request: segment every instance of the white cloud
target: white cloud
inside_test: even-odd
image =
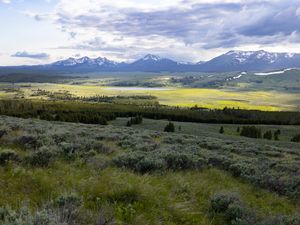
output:
[[[300,6],[296,11],[296,16],[300,17]]]
[[[26,10],[22,13],[35,19],[41,24],[50,22],[65,34],[69,34],[69,39],[58,41],[56,46],[44,46],[51,51],[51,56],[66,56],[76,54],[94,56],[92,55],[104,56],[116,60],[131,60],[148,53],[158,54],[179,60],[190,61],[206,60],[219,54],[232,49],[242,49],[251,50],[264,49],[274,51],[285,49],[291,49],[291,51],[300,51],[299,45],[300,21],[300,0],[247,0],[125,0],[119,1],[105,0],[58,0],[53,9],[42,12]],[[39,51],[37,48],[32,51]]]
[[[0,0],[0,3],[4,3],[7,4],[11,3],[11,0]]]

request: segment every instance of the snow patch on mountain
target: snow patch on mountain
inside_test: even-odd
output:
[[[162,59],[158,56],[150,54],[147,55],[142,58],[143,61],[153,60],[154,61],[158,61]]]
[[[254,75],[261,76],[267,76],[272,75],[283,74],[288,71],[295,69],[296,68],[287,68],[289,69],[285,69],[280,71],[268,72],[254,73]]]
[[[62,66],[69,67],[79,65],[91,65],[89,66],[95,65],[99,66],[108,65],[115,65],[118,63],[109,60],[106,58],[99,57],[95,59],[91,59],[91,58],[84,56],[86,57],[79,58],[77,59],[73,58],[69,58],[65,60],[58,61],[52,64],[52,65],[57,66]]]
[[[228,81],[235,80],[240,78],[245,75],[247,75],[247,73],[245,72],[243,72],[241,73],[236,76],[228,78],[225,80]]]

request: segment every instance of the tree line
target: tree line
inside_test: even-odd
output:
[[[272,112],[253,110],[234,109],[226,108],[222,110],[197,109],[193,108],[186,108],[166,106],[161,105],[151,106],[130,105],[114,103],[92,103],[84,102],[62,101],[25,100],[0,100],[0,114],[25,118],[39,118],[49,120],[57,120],[71,122],[81,122],[94,123],[99,119],[95,119],[95,115],[107,120],[112,120],[117,117],[134,117],[139,115],[145,118],[154,119],[166,119],[171,121],[188,122],[216,123],[233,124],[263,124],[286,125],[300,125],[300,112]]]

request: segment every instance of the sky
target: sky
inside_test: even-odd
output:
[[[149,53],[185,62],[195,62],[208,60],[231,50],[264,50],[274,52],[287,52],[300,53],[300,0],[0,0],[0,66],[9,65],[22,65],[45,64],[70,57],[105,57],[117,61],[132,61]]]

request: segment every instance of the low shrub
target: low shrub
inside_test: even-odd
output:
[[[237,194],[233,193],[216,193],[211,199],[211,207],[214,213],[222,213],[225,218],[231,225],[296,225],[300,224],[300,215],[281,216],[271,217],[263,218],[265,217],[259,217],[254,210],[246,206],[239,198]]]
[[[224,213],[228,209],[231,204],[235,203],[240,202],[238,195],[235,193],[216,193],[211,199],[211,206],[214,212],[220,213]]]
[[[143,157],[135,166],[135,170],[142,173],[151,172],[151,171],[164,169],[165,165],[165,162],[163,160],[152,157]]]
[[[19,159],[19,158],[16,152],[15,152],[11,150],[7,150],[0,152],[0,165],[4,165],[8,163],[10,161],[18,161]]]
[[[111,160],[104,157],[96,156],[94,156],[86,159],[86,163],[96,169],[101,170],[105,169],[106,168],[111,165]]]
[[[9,209],[11,208],[5,207],[1,207],[0,210],[0,224],[5,225],[66,225],[68,221],[61,221],[59,217],[51,211],[44,210],[38,211],[37,212],[32,214],[28,208],[27,207],[23,207],[20,209],[16,211]]]
[[[47,167],[49,164],[53,159],[54,155],[50,151],[46,150],[41,150],[34,152],[29,155],[25,158],[25,162],[30,165],[32,166],[39,167]]]
[[[5,135],[7,135],[7,131],[5,130],[0,130],[0,138],[1,138]]]
[[[300,134],[296,135],[290,140],[293,142],[300,142]]]
[[[107,199],[109,203],[114,203],[119,202],[117,203],[131,204],[140,200],[141,197],[139,192],[138,189],[134,188],[124,188],[126,189],[116,190],[115,190],[110,193],[105,194],[105,199]]]
[[[153,171],[158,170],[178,170],[197,169],[201,169],[207,167],[207,162],[203,159],[196,155],[178,152],[166,153],[162,151],[148,152],[138,151],[140,152],[131,152],[126,154],[120,155],[114,158],[113,161],[118,167],[122,167],[132,169],[138,172],[144,173]]]
[[[17,143],[15,144],[21,145],[19,146],[24,147],[30,149],[36,149],[42,146],[43,145],[39,142],[39,138],[36,136],[29,135],[25,135],[20,137],[16,140]]]
[[[203,168],[208,164],[204,161],[206,160],[201,159],[195,155],[183,153],[167,153],[163,158],[166,164],[166,168],[168,169],[175,170],[197,169]]]
[[[70,221],[72,225],[73,223],[74,225],[74,220],[75,222],[77,218],[79,213],[79,208],[82,204],[82,198],[76,194],[74,193],[69,193],[71,194],[66,194],[59,197],[54,201],[54,206],[57,206],[59,210],[58,211],[59,217],[64,221]]]

